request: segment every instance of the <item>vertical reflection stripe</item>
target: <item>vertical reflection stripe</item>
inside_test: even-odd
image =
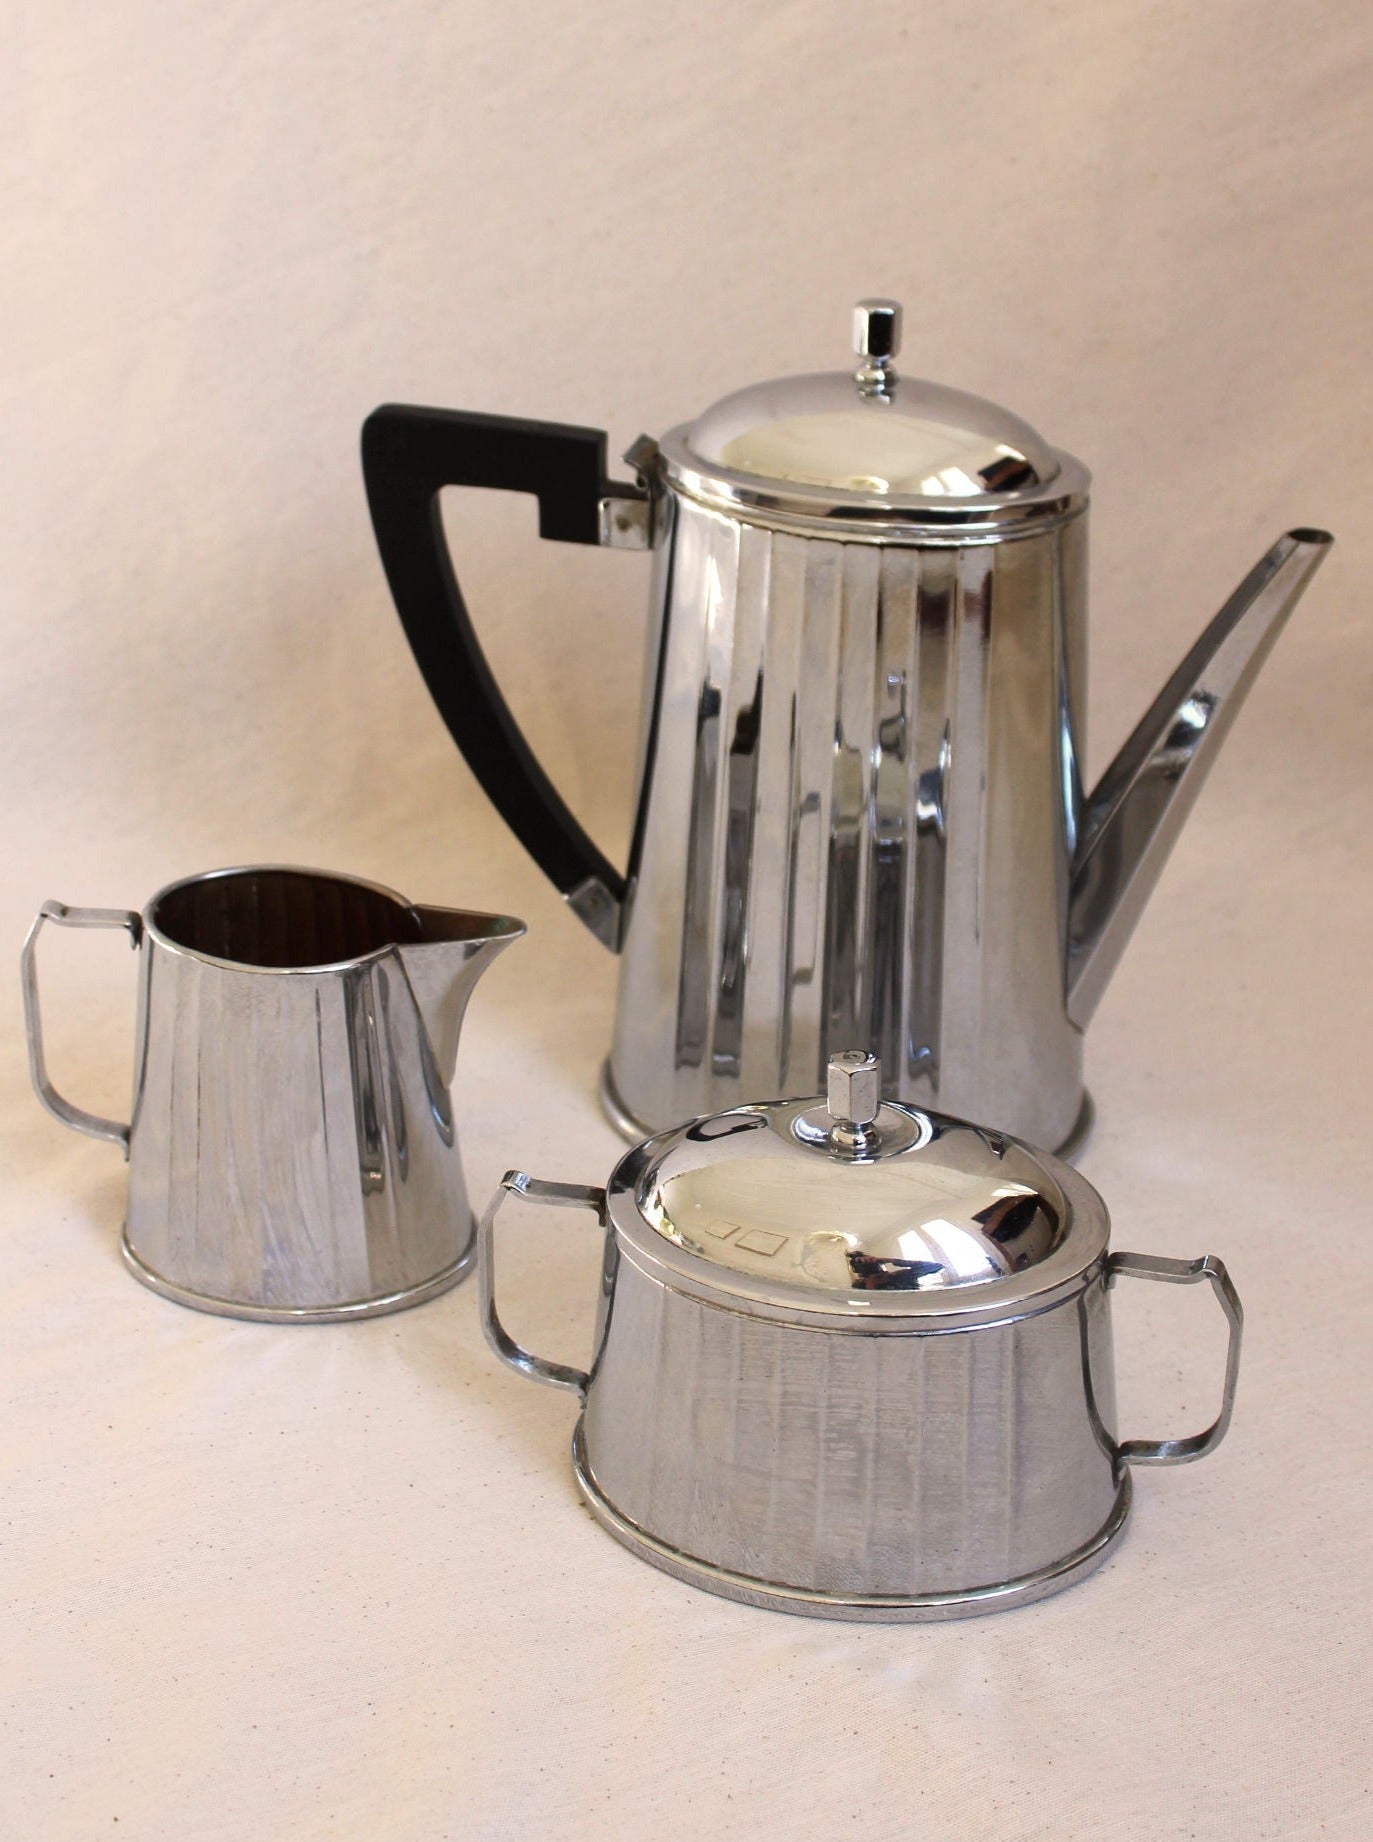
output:
[[[757,802],[764,681],[764,634],[769,593],[771,534],[757,527],[743,526],[739,534],[731,672],[723,728],[718,742],[724,757],[721,811],[722,844],[717,923],[719,946],[715,985],[717,997],[710,1066],[713,1074],[737,1076],[740,1070],[750,935],[749,899]]]
[[[712,894],[718,885],[721,832],[720,815],[722,714],[730,680],[737,584],[739,527],[725,520],[713,520],[708,530],[708,546],[704,560],[706,656],[697,706],[680,964],[675,1066],[699,1068],[704,1060],[714,1007],[713,972],[716,956],[716,905]]]
[[[953,983],[958,1015],[957,1036],[942,1042],[935,1078],[946,1095],[974,1089],[980,1047],[983,983],[980,969],[983,919],[986,800],[986,723],[993,601],[992,576],[995,546],[957,551],[957,606],[953,623],[952,668],[945,701],[950,714],[950,739],[943,775],[943,835],[956,841],[957,849],[947,854],[939,990],[942,1002]]]
[[[911,869],[912,901],[907,937],[908,970],[904,1066],[906,1093],[929,1102],[937,1098],[941,1057],[945,895],[947,866],[946,783],[954,743],[949,720],[953,630],[956,613],[956,551],[928,550],[920,554],[917,608],[916,715],[912,754],[912,812],[914,836]]]
[[[890,547],[881,552],[881,570],[875,618],[872,800],[870,837],[869,910],[865,952],[868,969],[868,1029],[862,1045],[878,1055],[895,1083],[899,1078],[905,1051],[904,1007],[910,978],[909,921],[913,890],[914,769],[913,746],[918,552]]]

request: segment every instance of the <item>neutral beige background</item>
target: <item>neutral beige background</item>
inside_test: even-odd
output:
[[[634,1563],[578,1508],[565,1457],[574,1404],[496,1370],[479,1340],[472,1292],[368,1326],[278,1332],[181,1313],[129,1283],[114,1253],[124,1177],[115,1151],[62,1133],[28,1096],[13,980],[0,993],[5,1188],[0,1199],[0,1832],[23,1838],[502,1837],[518,1835],[1361,1838],[1373,1831],[1368,1760],[1370,945],[1370,569],[1373,19],[1366,4],[725,5],[219,4],[20,2],[5,15],[0,138],[0,730],[7,830],[0,931],[12,955],[40,898],[136,905],[170,875],[246,858],[316,861],[378,877],[421,899],[513,908],[532,924],[473,1005],[458,1087],[475,1194],[517,1160],[548,1176],[598,1181],[616,1152],[590,1093],[608,1028],[614,969],[502,832],[431,711],[392,614],[369,536],[356,458],[357,425],[386,396],[604,425],[618,449],[754,377],[843,363],[849,300],[875,290],[905,297],[908,367],[1006,401],[1095,469],[1092,762],[1099,767],[1205,616],[1286,524],[1328,523],[1340,541],[1255,693],[1094,1028],[1089,1065],[1102,1119],[1083,1166],[1112,1202],[1118,1245],[1227,1257],[1249,1305],[1245,1370],[1232,1440],[1204,1466],[1140,1474],[1132,1534],[1095,1580],[1045,1606],[961,1627],[872,1631],[786,1619],[709,1600]],[[529,504],[465,499],[451,524],[488,649],[554,773],[612,853],[627,836],[644,560],[536,546]],[[132,966],[115,941],[61,938],[45,954],[55,1072],[86,1105],[126,1103]],[[1127,1426],[1183,1430],[1212,1408],[1221,1341],[1204,1299],[1119,1298]],[[576,1358],[589,1338],[595,1248],[566,1221],[511,1234],[510,1317],[543,1347]]]

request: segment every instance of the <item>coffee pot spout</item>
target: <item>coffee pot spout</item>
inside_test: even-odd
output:
[[[1068,1015],[1076,1026],[1084,1029],[1095,1010],[1229,728],[1288,617],[1333,542],[1325,531],[1301,528],[1282,536],[1235,590],[1172,675],[1087,800],[1079,823],[1069,898],[1065,974]]]
[[[525,923],[512,917],[414,905],[412,911],[422,929],[418,941],[397,944],[397,950],[445,1085],[454,1078],[461,1028],[468,1002],[480,977],[503,949],[526,933]]]

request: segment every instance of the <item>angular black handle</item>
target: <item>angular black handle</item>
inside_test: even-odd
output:
[[[602,542],[602,502],[647,497],[642,490],[606,478],[606,437],[603,432],[574,426],[412,406],[385,405],[371,413],[362,428],[362,464],[371,517],[386,575],[407,638],[434,702],[477,779],[526,849],[605,945],[616,947],[626,880],[595,845],[561,798],[527,744],[486,662],[456,580],[441,519],[439,493],[445,486],[472,486],[530,492],[538,499],[540,537],[585,544]]]

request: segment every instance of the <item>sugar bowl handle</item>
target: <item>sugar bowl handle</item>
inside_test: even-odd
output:
[[[1228,1429],[1232,1415],[1242,1337],[1243,1315],[1242,1305],[1222,1261],[1211,1254],[1191,1261],[1119,1251],[1108,1256],[1104,1283],[1109,1288],[1118,1276],[1136,1277],[1169,1283],[1190,1284],[1205,1279],[1211,1283],[1229,1325],[1229,1341],[1220,1413],[1214,1423],[1201,1433],[1175,1439],[1123,1441],[1116,1447],[1119,1460],[1134,1464],[1186,1463],[1206,1455],[1218,1445]]]
[[[125,928],[135,951],[141,943],[142,923],[140,915],[132,911],[70,906],[54,901],[44,902],[30,929],[21,955],[21,973],[31,1080],[40,1101],[59,1121],[88,1135],[120,1145],[127,1159],[131,1126],[87,1112],[66,1100],[54,1087],[45,1068],[36,961],[37,940],[46,921],[77,928]]]
[[[500,1321],[495,1303],[494,1220],[507,1195],[512,1192],[532,1202],[553,1206],[590,1208],[604,1226],[606,1201],[605,1189],[537,1180],[520,1170],[507,1171],[478,1228],[479,1305],[484,1336],[499,1358],[520,1373],[539,1381],[583,1395],[591,1379],[585,1371],[547,1360],[528,1351],[511,1338]]]

